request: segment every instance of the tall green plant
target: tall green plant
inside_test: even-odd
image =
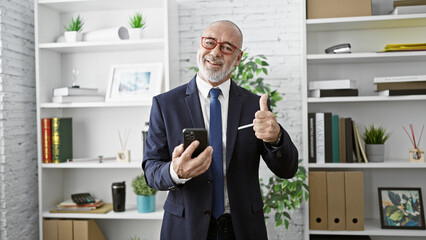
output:
[[[303,200],[307,201],[309,197],[309,188],[305,182],[306,180],[306,170],[301,164],[302,160],[299,160],[299,167],[295,176],[291,179],[282,179],[276,176],[269,177],[269,183],[265,184],[261,178],[260,183],[262,192],[264,205],[263,209],[266,214],[271,213],[271,210],[275,210],[274,220],[277,228],[283,224],[288,229],[291,218],[290,212],[292,213],[296,208],[300,208]],[[268,219],[268,216],[264,217]]]
[[[84,21],[81,17],[80,19],[80,15],[78,15],[76,19],[72,18],[68,25],[69,26],[64,26],[67,32],[68,31],[76,31],[78,32],[82,30],[84,25]]]

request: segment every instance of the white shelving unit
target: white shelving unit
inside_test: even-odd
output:
[[[98,88],[98,93],[105,94],[112,65],[120,65],[158,62],[163,64],[162,92],[170,89],[170,76],[178,76],[178,14],[177,3],[172,0],[149,1],[143,0],[35,0],[36,70],[37,105],[39,167],[40,239],[43,239],[43,219],[49,218],[82,219],[94,219],[107,239],[127,239],[138,235],[142,239],[159,239],[160,229],[163,212],[162,207],[166,193],[157,193],[157,209],[155,213],[141,214],[136,211],[136,197],[131,186],[131,181],[142,172],[141,166],[142,156],[142,130],[149,117],[151,100],[132,102],[51,103],[52,88],[70,86],[72,82],[72,69],[79,69],[77,84],[83,87]],[[131,163],[121,165],[114,160],[105,160],[101,163],[96,161],[49,164],[42,163],[41,149],[41,119],[51,117],[73,117],[73,158],[97,158],[100,154],[110,159],[121,149],[117,131],[131,130],[128,142],[128,148],[131,152]],[[122,26],[128,27],[129,16],[136,11],[142,11],[147,18],[148,27],[144,31],[144,37],[139,40],[98,41],[69,43],[56,41],[63,34],[64,26],[71,17],[81,16],[85,21],[83,32]],[[89,192],[97,198],[101,198],[106,202],[112,202],[111,186],[113,182],[126,181],[126,211],[121,213],[110,212],[106,214],[84,214],[48,213],[60,202],[69,198],[72,193]]]
[[[386,142],[385,162],[381,163],[327,164],[305,163],[309,171],[321,170],[330,171],[364,171],[364,179],[365,231],[327,231],[309,230],[309,207],[306,203],[305,220],[305,239],[309,239],[310,235],[367,235],[387,239],[399,239],[403,236],[409,236],[413,239],[424,239],[426,235],[426,230],[395,230],[381,229],[377,187],[420,187],[425,200],[426,182],[426,164],[417,164],[409,163],[409,150],[411,143],[402,128],[412,123],[417,131],[417,138],[426,118],[426,96],[395,96],[389,97],[377,96],[373,82],[374,77],[388,76],[421,75],[426,75],[426,51],[390,53],[384,53],[380,52],[386,44],[399,43],[422,43],[426,37],[426,14],[388,15],[392,8],[392,1],[378,0],[373,0],[373,16],[338,18],[310,19],[304,20],[303,26],[306,40],[304,51],[304,57],[303,105],[304,135],[303,139],[304,147],[303,158],[308,160],[308,131],[307,116],[308,112],[331,112],[342,117],[351,117],[359,126],[362,134],[364,127],[372,124],[385,126],[393,136]],[[318,80],[331,80],[334,79],[349,79],[357,81],[360,97],[342,97],[312,98],[308,97],[308,82]],[[352,54],[340,54],[332,55],[324,54],[325,48],[341,43],[350,43],[352,47]],[[420,147],[425,147],[423,139]]]

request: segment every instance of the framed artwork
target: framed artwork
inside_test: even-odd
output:
[[[381,220],[381,229],[425,229],[424,216],[421,189],[419,188],[378,188],[380,216]]]
[[[115,65],[112,66],[107,88],[105,100],[109,102],[114,101],[137,101],[150,100],[154,96],[160,93],[161,91],[163,79],[163,63],[145,63],[143,64]]]

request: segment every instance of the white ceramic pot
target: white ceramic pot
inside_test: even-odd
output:
[[[82,38],[83,36],[81,32],[73,31],[65,31],[64,34],[66,41],[67,42],[73,42],[82,41]]]
[[[142,28],[130,28],[129,31],[129,39],[131,40],[140,39],[142,38],[143,30]]]
[[[366,149],[366,152],[367,158],[369,162],[384,162],[385,146],[384,144],[367,144],[365,145]]]

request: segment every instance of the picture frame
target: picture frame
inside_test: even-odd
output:
[[[114,102],[119,101],[123,102],[132,101],[146,101],[151,100],[153,96],[161,93],[163,78],[163,63],[143,63],[137,64],[115,65],[111,66],[111,70],[105,97],[105,102]]]
[[[382,229],[425,229],[424,214],[421,188],[388,188],[380,187],[378,189],[379,203],[381,226]]]

